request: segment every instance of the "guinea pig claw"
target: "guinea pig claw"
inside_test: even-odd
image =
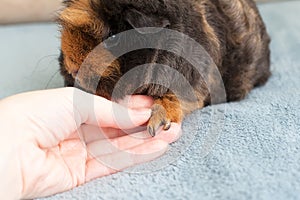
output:
[[[153,137],[155,137],[156,133],[156,129],[155,131],[154,127],[152,127],[148,126],[147,130],[149,134]]]
[[[165,131],[169,130],[171,126],[171,121],[167,120],[162,120],[158,123],[154,123],[151,119],[150,121],[147,128],[148,133],[153,137],[155,137],[157,132],[162,125],[162,129]]]
[[[168,130],[171,128],[171,123],[172,122],[168,121],[164,124],[163,130],[167,131]]]
[[[161,130],[161,129],[165,130],[165,131],[170,129],[171,125],[171,121],[167,116],[166,111],[164,107],[158,104],[155,104],[152,108],[152,115],[148,123],[147,128],[149,134],[153,137],[157,134],[157,132]]]

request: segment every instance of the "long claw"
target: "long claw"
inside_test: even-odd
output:
[[[148,128],[147,129],[149,134],[153,137],[155,137],[156,133],[155,129],[152,127],[148,126]]]

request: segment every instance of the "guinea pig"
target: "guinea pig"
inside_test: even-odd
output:
[[[172,122],[181,123],[185,116],[195,110],[211,104],[211,95],[206,82],[193,66],[184,59],[172,53],[159,49],[142,49],[130,52],[117,58],[110,63],[103,59],[94,59],[90,64],[94,70],[85,70],[78,78],[78,71],[85,60],[95,47],[109,38],[114,39],[116,35],[125,31],[133,30],[136,38],[142,37],[141,27],[154,27],[179,32],[190,37],[202,46],[212,59],[219,72],[223,82],[226,95],[225,101],[237,101],[243,99],[254,87],[263,85],[268,79],[270,75],[270,53],[269,46],[270,40],[263,21],[253,0],[117,0],[64,0],[65,7],[59,15],[59,23],[61,27],[61,54],[59,59],[61,72],[64,77],[66,86],[74,86],[76,79],[80,82],[81,89],[91,92],[87,83],[99,76],[100,78],[95,94],[110,99],[118,81],[129,71],[139,65],[157,63],[168,66],[183,75],[194,89],[196,98],[192,98],[186,93],[181,100],[170,88],[160,84],[154,84],[147,82],[135,90],[133,94],[141,94],[153,97],[152,115],[146,127],[150,135],[154,136],[160,127],[167,131],[170,127]],[[161,71],[153,72],[154,67],[150,67],[145,70],[145,78],[159,80],[169,86],[173,84],[180,88],[180,80],[174,74]],[[116,96],[120,98],[132,94],[128,88],[133,84],[129,83]],[[111,58],[113,53],[106,49],[100,49],[96,55]],[[179,46],[184,45],[177,42],[175,45]],[[134,82],[134,78],[130,81]]]

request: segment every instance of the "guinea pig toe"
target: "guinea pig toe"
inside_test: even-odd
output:
[[[162,126],[163,131],[164,130],[169,130],[171,126],[171,120],[169,119],[167,119],[164,109],[152,109],[152,115],[148,123],[147,128],[149,134],[153,137],[155,136]]]
[[[170,120],[165,119],[161,119],[153,117],[152,116],[149,122],[148,121],[147,129],[148,133],[153,137],[156,136],[156,135],[162,126],[162,129],[166,131],[170,129],[171,125],[171,124]]]

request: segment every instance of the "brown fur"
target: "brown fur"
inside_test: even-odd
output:
[[[65,0],[66,8],[62,11],[59,21],[61,25],[62,39],[61,49],[62,53],[60,59],[61,71],[65,78],[66,85],[70,86],[74,85],[74,79],[81,65],[92,50],[100,43],[113,34],[132,29],[128,24],[128,18],[133,17],[136,26],[149,26],[154,25],[161,26],[178,31],[190,36],[203,46],[210,55],[220,72],[224,82],[227,97],[227,101],[234,101],[243,99],[255,86],[263,85],[270,75],[269,67],[270,63],[269,37],[255,4],[252,0],[148,0],[147,3],[141,0]],[[148,125],[149,134],[155,135],[156,128],[162,125],[168,130],[170,122],[181,122],[184,116],[194,110],[210,104],[210,96],[207,86],[191,65],[184,60],[169,53],[158,50],[139,50],[125,55],[111,63],[104,59],[86,59],[90,67],[90,71],[83,71],[81,76],[77,78],[82,89],[92,92],[87,83],[95,79],[101,74],[101,80],[97,88],[96,94],[104,97],[110,98],[115,85],[122,75],[137,65],[148,63],[160,63],[170,66],[185,76],[195,90],[197,100],[193,100],[186,96],[180,100],[169,89],[158,85],[148,84],[138,89],[135,93],[148,95],[155,98],[155,104],[153,108],[153,114]],[[176,81],[162,73],[155,73],[149,70],[145,79],[157,78],[176,85],[180,90],[184,90]],[[103,49],[96,53],[102,57],[112,58],[111,53]],[[123,97],[132,84],[128,83],[128,88],[120,91],[119,98]],[[208,76],[209,83],[215,83],[214,76]],[[142,16],[136,17],[137,14]]]

